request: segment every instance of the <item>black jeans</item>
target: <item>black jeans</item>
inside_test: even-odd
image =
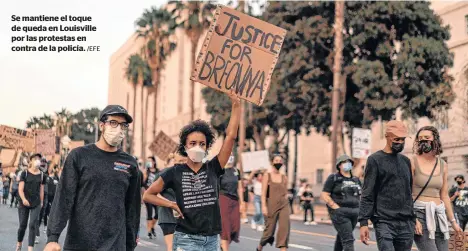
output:
[[[468,222],[468,215],[462,215],[458,213],[455,213],[455,216],[457,220],[457,222],[462,229],[464,232],[466,227],[466,226]]]
[[[47,227],[48,219],[54,198],[54,194],[49,194],[47,198],[47,200],[45,212],[43,220],[44,220],[44,226]]]
[[[415,222],[412,220],[401,221],[397,220],[389,221],[382,221],[375,222],[374,225],[377,244],[379,251],[410,251],[412,248],[414,238]]]
[[[354,251],[354,243],[355,241],[353,233],[355,228],[358,221],[359,208],[351,208],[342,207],[331,211],[330,214],[333,225],[338,233],[337,234],[335,242],[334,251]]]
[[[308,211],[310,211],[311,219],[311,221],[314,221],[314,211],[313,207],[311,203],[306,203],[303,205],[304,213],[304,222],[307,222],[307,215]]]
[[[29,246],[33,247],[34,245],[36,229],[38,225],[37,223],[39,216],[41,208],[40,205],[37,206],[33,208],[26,207],[22,205],[18,208],[19,223],[19,227],[18,231],[17,240],[19,242],[23,242],[24,237],[28,223],[28,217],[29,219],[29,227],[28,246]]]
[[[14,206],[13,205],[13,202],[15,202],[15,207],[17,207],[18,206],[19,196],[18,190],[12,190],[11,197],[10,207]]]

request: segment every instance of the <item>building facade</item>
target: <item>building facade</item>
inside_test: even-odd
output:
[[[179,130],[190,121],[189,97],[191,64],[190,59],[191,45],[189,40],[181,31],[177,31],[178,43],[176,51],[170,56],[163,74],[158,92],[158,104],[154,105],[153,95],[143,95],[143,101],[140,96],[142,90],[138,86],[136,90],[136,111],[133,115],[134,88],[125,78],[124,74],[127,60],[130,55],[139,51],[143,42],[134,36],[130,37],[121,48],[112,55],[110,64],[108,104],[122,104],[136,119],[134,124],[135,142],[135,154],[141,157],[141,107],[147,97],[149,102],[149,108],[146,114],[147,126],[145,148],[153,141],[155,133],[152,129],[154,122],[154,107],[156,107],[156,134],[160,129],[177,141]],[[448,162],[451,176],[458,174],[465,174],[468,167],[468,136],[467,132],[468,112],[468,93],[466,73],[468,46],[468,2],[433,2],[432,7],[441,18],[444,24],[450,25],[452,35],[448,45],[454,56],[454,66],[449,71],[455,78],[453,85],[457,98],[450,110],[440,115],[437,121],[433,123],[440,130],[444,149],[443,157]],[[308,137],[303,134],[298,136],[297,167],[297,178],[307,178],[317,195],[331,171],[331,144],[328,137],[313,132]],[[377,121],[372,126],[372,152],[383,148],[385,144],[384,132],[386,127],[383,122]],[[201,96],[201,84],[195,83],[195,117],[209,121],[209,116],[205,111],[205,104]],[[406,122],[413,139],[418,128],[431,124],[426,118],[415,122],[410,120]],[[294,136],[290,134],[289,141],[290,156],[294,156],[295,147]],[[356,166],[354,173],[358,175],[362,173],[365,160],[361,160]],[[413,141],[408,139],[405,150],[405,154],[411,154]],[[290,158],[288,173],[292,175],[294,167],[294,158]],[[216,143],[211,153],[217,153],[222,142],[221,138]],[[293,176],[289,174],[289,182],[293,182]],[[350,148],[345,150],[350,154]],[[146,149],[147,155],[151,153]]]

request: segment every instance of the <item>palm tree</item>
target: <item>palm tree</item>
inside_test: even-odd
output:
[[[136,31],[139,37],[143,37],[146,41],[146,45],[142,48],[142,52],[151,70],[152,88],[148,88],[148,95],[152,94],[154,95],[153,134],[153,138],[156,137],[157,111],[157,101],[158,89],[160,82],[161,71],[165,68],[165,63],[170,54],[175,50],[176,46],[174,39],[175,28],[176,28],[174,19],[172,19],[171,14],[164,9],[157,9],[152,6],[149,10],[145,10],[142,16],[136,21],[137,31]],[[146,106],[146,115],[148,110],[148,100]]]
[[[142,124],[142,130],[141,134],[142,146],[142,154],[144,154],[144,145],[145,141],[144,134],[144,128],[143,123],[144,125],[143,97],[143,91],[145,83],[149,80],[151,84],[151,72],[147,63],[139,54],[132,54],[128,60],[127,67],[125,73],[125,75],[128,81],[133,84],[134,91],[133,108],[133,114],[134,120],[133,127],[132,140],[132,144],[134,144],[136,115],[136,90],[138,85],[140,85],[142,89],[141,92],[141,105],[142,109],[141,112],[142,120],[141,118]],[[133,155],[134,146],[131,146],[131,152]]]
[[[171,1],[167,4],[175,6],[172,12],[173,17],[176,21],[178,26],[184,29],[185,33],[190,39],[192,48],[191,47],[191,52],[192,70],[195,66],[196,52],[200,38],[203,33],[210,25],[213,18],[212,13],[216,6],[209,1],[208,2],[194,1],[183,2],[175,1]],[[195,107],[194,98],[194,87],[195,83],[193,80],[190,89],[190,98],[191,120],[194,120]]]

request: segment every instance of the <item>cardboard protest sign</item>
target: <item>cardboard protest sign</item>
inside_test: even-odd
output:
[[[85,141],[83,140],[79,141],[70,141],[69,145],[69,149],[70,151],[78,147],[84,146],[85,145]]]
[[[149,148],[156,156],[162,160],[166,160],[169,154],[173,153],[177,150],[178,144],[162,131],[160,131],[155,139],[151,144]]]
[[[3,125],[0,125],[0,146],[7,148],[13,149],[20,148],[27,152],[34,152],[35,148],[34,136],[32,132]]]
[[[233,92],[240,98],[258,105],[262,105],[270,86],[271,76],[276,65],[283,42],[286,34],[286,30],[224,6],[218,6],[215,12],[214,19],[204,41],[191,76],[191,80],[201,83],[211,88],[227,93]]]
[[[448,245],[449,245],[449,250],[452,251],[465,251],[467,243],[466,242],[466,234],[468,234],[468,233],[463,233],[457,234],[456,232],[452,231],[450,233],[450,237]]]
[[[51,155],[55,154],[56,150],[55,133],[52,129],[39,129],[34,131],[35,137],[35,152],[40,153],[44,155]]]
[[[247,152],[243,152],[241,155],[242,159],[243,171],[245,172],[249,172],[258,170],[267,169],[271,165],[270,163],[269,154],[267,150],[263,150],[261,151]]]

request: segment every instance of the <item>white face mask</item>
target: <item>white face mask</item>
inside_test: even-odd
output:
[[[206,155],[206,153],[201,147],[197,145],[197,146],[191,148],[186,150],[188,156],[194,163],[198,163],[202,162]]]
[[[39,168],[41,165],[41,161],[39,160],[34,160],[33,165],[34,168]]]
[[[124,133],[120,126],[119,126],[115,128],[109,127],[107,127],[103,135],[103,136],[105,140],[109,145],[114,147],[119,145],[122,141],[124,138]]]

